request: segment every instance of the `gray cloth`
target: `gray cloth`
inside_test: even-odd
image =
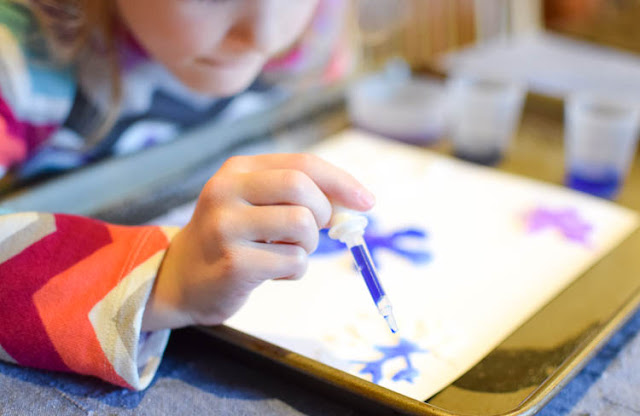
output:
[[[356,407],[317,392],[281,374],[247,363],[235,356],[230,356],[202,334],[190,330],[174,332],[155,380],[147,390],[138,392],[121,389],[92,378],[23,368],[0,362],[0,415],[134,415],[212,414],[219,415],[356,415],[361,413]],[[640,311],[632,318],[588,364],[539,414],[545,416],[576,415],[640,415]]]
[[[241,360],[222,351],[203,334],[189,331],[174,331],[155,379],[148,389],[138,392],[122,389],[93,378],[24,368],[0,362],[0,416],[26,415],[41,416],[62,415],[257,415],[333,415],[342,416],[357,414],[352,410],[329,398],[316,394],[288,379],[266,371],[258,366],[245,365]]]
[[[586,366],[539,414],[545,416],[569,415],[574,416],[595,415],[640,416],[640,311],[638,311],[612,338]]]

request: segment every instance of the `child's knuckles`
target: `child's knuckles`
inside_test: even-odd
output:
[[[232,195],[236,186],[232,178],[227,175],[217,174],[212,177],[205,185],[201,193],[201,200],[205,203],[212,205],[219,204],[228,199],[230,195]]]
[[[235,214],[232,209],[216,208],[218,209],[203,210],[205,214],[204,220],[199,223],[197,228],[205,240],[211,243],[215,246],[221,246],[225,244],[230,244],[236,240],[239,232],[237,229],[237,222],[235,218]],[[200,218],[203,218],[201,214]]]
[[[221,171],[225,170],[238,171],[242,171],[247,169],[249,165],[251,160],[249,156],[240,155],[236,155],[229,158],[224,162],[220,169]]]
[[[238,224],[237,213],[232,209],[218,209],[212,219],[212,227],[215,235],[221,242],[231,242],[237,240],[239,232],[237,224]]]
[[[303,200],[308,191],[309,193],[310,179],[304,172],[297,170],[287,170],[282,173],[281,182],[281,186],[283,186],[286,191],[286,195],[290,201],[298,201]]]
[[[222,276],[231,279],[239,279],[246,274],[246,267],[247,262],[244,260],[240,250],[231,245],[222,245],[219,250],[218,268]]]
[[[303,171],[313,171],[320,161],[319,157],[310,153],[299,153],[292,156],[295,158],[294,165],[299,169]]]
[[[309,208],[302,206],[290,206],[287,211],[286,226],[289,227],[290,232],[294,237],[297,236],[296,240],[302,240],[304,236],[308,235],[311,232],[317,232],[317,224],[314,215]]]

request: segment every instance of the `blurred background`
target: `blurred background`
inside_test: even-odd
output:
[[[171,199],[171,205],[193,198],[223,159],[237,152],[298,151],[342,129],[354,126],[394,139],[453,155],[474,162],[529,176],[534,167],[545,166],[534,175],[545,181],[563,184],[631,206],[640,206],[640,196],[630,191],[635,185],[634,175],[640,93],[640,1],[624,0],[320,0],[315,17],[300,40],[268,63],[256,84],[197,123],[166,128],[159,139],[140,148],[117,147],[103,152],[91,162],[101,166],[93,171],[51,171],[36,177],[24,169],[0,179],[0,195],[8,197],[7,205],[15,209],[40,207],[19,192],[45,184],[53,178],[87,176],[86,183],[102,177],[105,188],[118,188],[107,200],[103,190],[90,205],[86,198],[63,198],[61,190],[48,193],[41,208],[85,214],[110,211],[106,207],[139,200],[141,193],[155,194],[156,183],[180,183],[173,192],[183,196]],[[124,179],[128,166],[163,165],[151,173],[137,171],[128,176],[141,179],[139,185]],[[131,218],[130,213],[107,218],[134,223],[149,216]],[[193,170],[200,172],[196,180],[174,179],[192,176]],[[126,161],[114,161],[112,156],[130,156]],[[163,157],[162,152],[174,156],[169,164]],[[97,187],[86,185],[87,192]]]
[[[633,52],[640,51],[640,29],[637,23],[640,16],[640,2],[628,0],[443,0],[355,0],[356,25],[360,51],[360,68],[367,70],[373,69],[387,61],[390,57],[401,56],[416,70],[433,70],[442,54],[496,39],[506,40],[541,31],[547,31],[573,38]]]

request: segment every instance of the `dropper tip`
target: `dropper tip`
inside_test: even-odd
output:
[[[394,317],[392,314],[391,314],[384,316],[384,317],[392,333],[397,333],[398,331],[398,327]]]

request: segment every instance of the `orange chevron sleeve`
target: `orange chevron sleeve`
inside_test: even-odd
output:
[[[169,330],[141,334],[142,315],[165,251],[177,229],[152,226],[129,227],[113,225],[87,218],[61,214],[17,213],[0,216],[0,358],[26,366],[91,375],[120,386],[143,390],[151,381],[156,371],[169,336]]]

